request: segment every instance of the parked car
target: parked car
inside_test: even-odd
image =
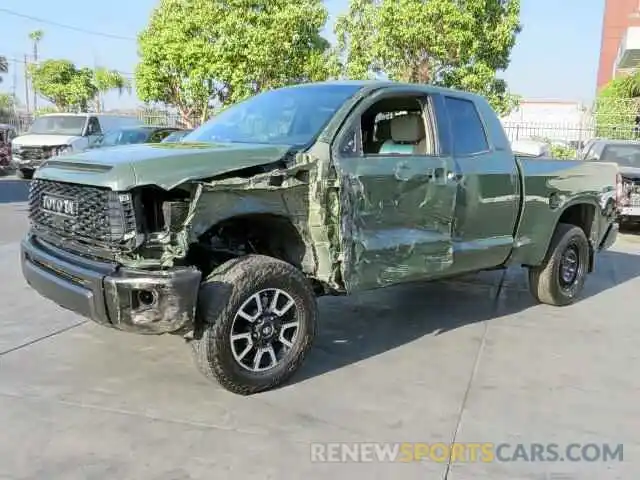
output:
[[[173,143],[182,141],[183,138],[188,134],[194,130],[192,129],[184,129],[186,130],[182,130],[176,131],[170,134],[161,141],[164,143]]]
[[[17,129],[13,125],[0,123],[0,172],[5,173],[11,168],[11,142],[17,135]]]
[[[616,163],[619,167],[619,172],[621,179],[618,184],[619,190],[618,194],[619,202],[619,223],[640,223],[640,141],[611,140],[599,139],[591,143],[583,161],[592,162],[609,162]]]
[[[22,269],[28,284],[45,297],[104,326],[137,333],[182,335],[192,345],[197,365],[205,375],[236,394],[250,394],[282,384],[299,368],[313,343],[318,319],[316,296],[348,293],[419,280],[430,280],[520,264],[528,269],[531,294],[540,302],[564,306],[577,300],[598,252],[611,246],[617,236],[614,197],[618,165],[515,157],[499,119],[484,97],[456,90],[389,82],[326,82],[270,90],[228,108],[174,145],[150,144],[91,151],[44,164],[35,175],[30,194],[29,211],[32,227],[21,244]]]
[[[138,126],[121,128],[106,132],[104,135],[100,136],[90,148],[90,149],[110,147],[129,144],[152,143],[159,143],[173,133],[180,132],[180,129],[171,127],[142,125],[144,126]]]
[[[78,113],[57,113],[55,114],[48,114],[37,117],[26,134],[16,137],[12,142],[12,162],[17,171],[19,177],[30,179],[35,171],[46,159],[56,156],[84,151],[105,131],[125,126],[142,125],[141,121],[133,117],[100,114]]]

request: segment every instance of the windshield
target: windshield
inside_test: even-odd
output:
[[[37,118],[33,123],[28,133],[37,134],[68,135],[81,136],[83,132],[86,121],[86,117],[80,116],[69,116],[62,115],[58,116],[46,116]]]
[[[273,90],[262,93],[230,107],[217,115],[199,128],[184,137],[183,142],[225,142],[305,145],[315,138],[345,101],[357,92],[361,87],[352,85],[306,85],[299,87]]]
[[[104,147],[120,145],[142,143],[146,142],[149,137],[150,133],[149,131],[141,129],[124,129],[122,130],[116,130],[107,132],[95,145],[97,147]]]
[[[600,158],[601,161],[608,162],[614,162],[621,166],[640,168],[640,144],[630,144],[626,145],[610,145],[605,147]]]

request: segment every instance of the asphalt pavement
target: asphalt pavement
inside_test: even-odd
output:
[[[351,478],[390,479],[514,480],[525,479],[585,480],[632,479],[640,475],[638,348],[640,329],[633,301],[640,288],[640,235],[623,234],[612,251],[600,255],[581,302],[559,309],[532,303],[521,270],[508,271],[500,290],[501,272],[482,273],[453,281],[395,287],[350,297],[321,298],[320,335],[304,367],[286,387],[250,397],[237,397],[206,381],[194,368],[187,345],[179,338],[138,336],[98,327],[40,297],[25,284],[19,269],[18,243],[27,228],[26,203],[28,183],[9,177],[0,179],[0,357],[0,479],[254,479]],[[498,459],[438,458],[432,446],[454,442],[468,453],[476,443],[504,447]],[[382,461],[365,448],[392,448],[402,441],[412,454],[430,452],[427,461]],[[624,455],[604,460],[602,451],[622,445]],[[545,455],[526,455],[534,448],[545,448]],[[553,444],[561,454],[549,456]],[[565,455],[572,444],[575,458]]]

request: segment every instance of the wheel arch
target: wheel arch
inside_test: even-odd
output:
[[[554,225],[553,229],[547,237],[546,244],[542,254],[546,255],[550,246],[552,236],[557,231],[559,224],[568,224],[576,226],[583,230],[589,242],[589,265],[588,272],[592,273],[594,265],[594,253],[595,249],[593,243],[595,222],[596,218],[596,213],[599,206],[597,202],[590,197],[579,197],[569,202],[562,208]]]
[[[187,255],[187,259],[201,268],[206,273],[208,268],[203,266],[201,255],[206,254],[201,247],[209,246],[212,254],[226,254],[230,257],[253,253],[271,256],[289,263],[307,274],[313,273],[315,264],[312,247],[306,231],[297,219],[272,210],[254,210],[218,218],[215,222],[207,227],[190,246]]]

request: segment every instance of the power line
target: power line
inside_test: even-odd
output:
[[[20,13],[4,8],[0,8],[0,13],[4,13],[10,15],[50,25],[75,31],[82,33],[114,39],[130,41],[136,41],[136,38],[123,36],[107,33],[91,30],[60,23],[45,19]]]
[[[23,64],[28,64],[26,63],[33,64],[37,63],[39,64],[48,60],[59,60],[57,59],[46,59],[40,58],[36,63],[32,60],[19,59],[19,58],[0,55],[6,58],[7,62],[11,62]],[[125,77],[134,78],[136,74],[129,72],[127,72],[116,69],[108,69],[116,72]],[[25,58],[29,56],[25,54]]]

